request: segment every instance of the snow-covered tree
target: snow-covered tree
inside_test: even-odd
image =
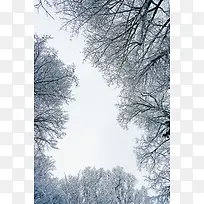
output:
[[[131,122],[135,123],[140,126],[144,130],[144,134],[137,140],[137,144],[135,150],[138,166],[141,170],[145,168],[149,173],[147,180],[149,180],[150,188],[155,190],[163,201],[163,203],[169,203],[170,193],[170,139],[168,131],[169,131],[170,111],[169,97],[169,93],[156,93],[158,94],[150,93],[146,93],[130,94],[125,98],[123,98],[122,103],[118,105],[120,112],[118,119],[121,124],[125,127]]]
[[[122,167],[117,167],[110,170],[105,170],[101,168],[99,169],[88,167],[83,170],[79,172],[78,176],[67,176],[61,181],[62,183],[61,187],[67,199],[67,203],[72,204],[132,204],[153,204],[151,200],[147,193],[147,189],[144,193],[144,187],[140,190],[136,190],[136,178],[131,174],[125,172]]]
[[[58,179],[53,177],[53,170],[55,169],[54,162],[52,158],[43,154],[40,152],[35,152],[34,159],[34,203],[37,204],[65,204],[65,199],[61,190],[61,187]]]
[[[46,147],[56,147],[57,141],[58,139],[63,137],[64,133],[64,125],[68,119],[68,115],[63,109],[63,104],[69,104],[73,99],[71,94],[71,90],[72,86],[77,84],[77,79],[75,75],[75,69],[74,65],[65,65],[59,58],[56,50],[47,46],[47,41],[52,37],[48,36],[39,37],[37,34],[34,37],[34,133],[35,147],[38,148],[43,149]]]
[[[97,66],[109,83],[120,84],[130,81],[140,85],[144,83],[148,84],[156,78],[158,73],[162,72],[162,76],[158,77],[165,79],[166,86],[168,85],[169,73],[169,31],[170,27],[169,0],[109,0],[84,0],[80,1],[70,0],[55,0],[54,2],[58,11],[61,15],[64,23],[63,26],[69,29],[70,27],[74,33],[78,33],[83,28],[87,43],[85,50],[86,55],[96,67]]]
[[[68,178],[65,174],[65,178],[60,181],[61,189],[62,193],[63,192],[66,202],[66,204],[71,204],[73,203],[80,204],[82,200],[80,192],[81,192],[80,188],[80,183],[78,175],[76,176],[69,175]]]

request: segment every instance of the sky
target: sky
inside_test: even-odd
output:
[[[76,100],[66,107],[66,111],[68,111],[70,119],[66,125],[66,135],[58,144],[58,150],[53,150],[48,154],[52,155],[56,163],[56,168],[55,175],[59,177],[63,177],[64,173],[69,174],[76,175],[80,169],[83,169],[88,166],[94,166],[97,168],[111,169],[116,166],[122,166],[126,172],[134,174],[140,181],[137,185],[141,185],[143,182],[142,176],[146,173],[137,171],[136,160],[133,150],[135,143],[135,139],[141,135],[141,131],[133,125],[131,125],[128,131],[122,129],[119,125],[116,120],[118,112],[117,107],[114,105],[118,103],[118,98],[119,90],[114,89],[114,87],[108,87],[100,72],[89,63],[87,62],[83,63],[83,56],[82,52],[84,45],[84,38],[81,36],[70,40],[70,33],[66,31],[60,31],[61,21],[57,19],[53,20],[45,15],[44,11],[40,11],[40,13],[35,15],[35,32],[39,35],[48,34],[55,38],[49,41],[49,45],[58,50],[59,58],[66,64],[70,64],[74,63],[76,66],[76,74],[79,79],[79,87],[73,89],[73,95]]]

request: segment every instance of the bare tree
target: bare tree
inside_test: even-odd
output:
[[[71,93],[71,89],[73,85],[77,85],[77,79],[74,72],[75,68],[74,65],[67,66],[59,59],[56,51],[52,48],[47,47],[47,41],[52,37],[48,36],[39,37],[35,34],[34,51],[34,115],[34,133],[35,147],[43,149],[43,148],[48,147],[56,148],[57,139],[62,138],[64,134],[64,125],[68,119],[67,111],[66,113],[63,109],[63,104],[69,104],[73,99]]]

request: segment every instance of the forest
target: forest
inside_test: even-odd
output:
[[[86,41],[83,54],[85,59],[89,61],[100,72],[108,86],[118,87],[120,91],[119,97],[120,101],[117,105],[119,115],[116,119],[122,128],[127,130],[130,123],[142,129],[144,133],[135,143],[134,152],[139,170],[145,169],[148,173],[146,179],[147,185],[138,190],[137,185],[137,178],[133,175],[125,172],[123,168],[118,166],[110,170],[98,169],[94,167],[87,167],[74,176],[65,174],[62,180],[54,176],[55,162],[47,153],[50,149],[56,149],[59,139],[66,137],[65,126],[69,119],[69,114],[63,108],[64,103],[68,105],[74,100],[71,90],[80,83],[75,73],[75,65],[66,65],[59,59],[58,52],[53,48],[48,46],[48,41],[53,38],[48,35],[40,36],[36,33],[34,37],[34,144],[35,151],[34,160],[34,204],[146,204],[168,204],[170,200],[170,9],[168,0],[37,0],[35,5],[36,9],[46,13],[48,18],[60,17],[62,25],[61,29],[71,33],[76,36],[82,33]],[[154,191],[154,195],[149,195],[148,189]]]

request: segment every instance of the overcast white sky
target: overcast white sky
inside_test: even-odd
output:
[[[116,120],[118,112],[116,107],[118,91],[112,87],[108,87],[101,75],[97,70],[88,63],[82,63],[83,57],[81,53],[84,45],[83,38],[81,36],[70,41],[70,33],[63,31],[59,31],[61,20],[53,20],[46,16],[41,10],[40,14],[36,14],[35,19],[35,32],[40,35],[45,34],[50,34],[55,38],[48,43],[59,51],[59,57],[64,63],[69,64],[75,63],[76,67],[76,73],[79,79],[80,87],[73,89],[73,93],[76,100],[68,108],[70,119],[66,126],[66,135],[58,144],[59,150],[53,150],[50,154],[55,158],[57,170],[55,172],[56,176],[61,177],[65,174],[76,174],[79,170],[84,168],[87,166],[94,166],[97,168],[103,167],[105,169],[110,169],[118,165],[123,166],[126,172],[133,173],[139,180],[143,174],[137,171],[135,157],[133,151],[133,147],[135,143],[134,139],[140,135],[140,131],[136,127],[132,126],[128,131],[123,130],[118,124]]]

